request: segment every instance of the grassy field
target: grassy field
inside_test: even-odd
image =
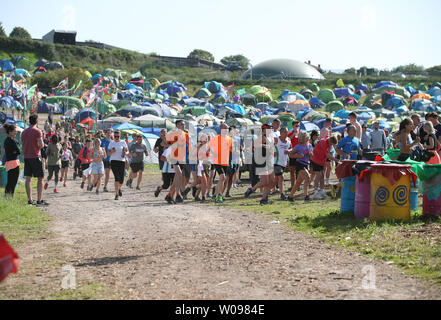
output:
[[[307,233],[328,243],[335,244],[352,251],[356,251],[364,255],[382,260],[390,264],[395,264],[401,267],[407,274],[430,280],[441,285],[441,218],[429,218],[422,215],[421,211],[412,212],[412,219],[408,222],[391,221],[385,222],[371,222],[367,219],[357,221],[352,214],[340,214],[340,199],[333,199],[322,201],[303,202],[303,195],[299,195],[294,203],[279,200],[279,195],[272,196],[268,205],[260,206],[259,201],[260,197],[253,195],[249,199],[244,199],[243,195],[246,189],[240,188],[231,193],[234,198],[225,201],[222,205],[227,208],[233,208],[265,215],[295,230]]]

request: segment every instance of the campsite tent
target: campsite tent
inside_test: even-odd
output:
[[[199,89],[197,93],[194,96],[194,97],[199,98],[208,98],[213,94],[206,88],[202,88],[200,89]]]
[[[334,112],[339,110],[344,109],[344,107],[343,103],[337,100],[335,100],[330,102],[329,102],[326,107],[326,111],[329,112]]]
[[[336,97],[333,91],[329,89],[321,89],[318,94],[317,97],[317,98],[321,100],[325,103],[328,103],[336,99]]]
[[[9,60],[5,59],[1,59],[0,62],[0,67],[2,70],[3,71],[9,72],[14,70],[14,66],[12,62]]]

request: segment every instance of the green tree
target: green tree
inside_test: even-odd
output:
[[[437,65],[439,66],[436,66],[426,69],[427,73],[431,76],[435,76],[440,77],[441,75],[441,65]]]
[[[419,66],[415,64],[411,63],[413,64],[403,65],[405,66],[399,66],[393,69],[393,73],[400,72],[407,75],[421,75],[425,74],[425,70],[423,66]]]
[[[356,69],[352,67],[353,68],[346,69],[344,72],[344,73],[349,74],[356,74]]]
[[[0,22],[0,36],[5,37],[7,37],[7,35],[2,24],[2,22]]]
[[[194,49],[188,56],[188,58],[193,58],[205,60],[209,61],[214,62],[215,58],[214,57],[210,52],[200,49]]]
[[[30,40],[32,39],[31,36],[27,30],[21,27],[16,27],[11,31],[10,36],[12,38],[28,39]]]
[[[220,61],[222,64],[227,65],[231,62],[236,61],[234,62],[238,62],[239,65],[245,69],[248,69],[250,66],[250,60],[244,56],[240,54],[236,55],[233,55],[227,56],[223,58]]]

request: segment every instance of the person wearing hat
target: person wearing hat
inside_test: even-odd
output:
[[[387,146],[387,139],[384,130],[380,129],[380,125],[379,121],[375,121],[374,124],[374,130],[370,133],[371,143],[371,148],[373,152],[377,152],[381,157],[385,154],[388,147]]]

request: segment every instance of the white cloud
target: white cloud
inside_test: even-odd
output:
[[[73,5],[69,4],[66,4],[62,9],[62,20],[61,25],[63,29],[71,31],[72,30],[76,30],[76,9]]]
[[[361,10],[361,26],[363,30],[373,30],[376,28],[377,20],[377,14],[375,6],[371,5],[367,4],[369,5],[364,5]]]

